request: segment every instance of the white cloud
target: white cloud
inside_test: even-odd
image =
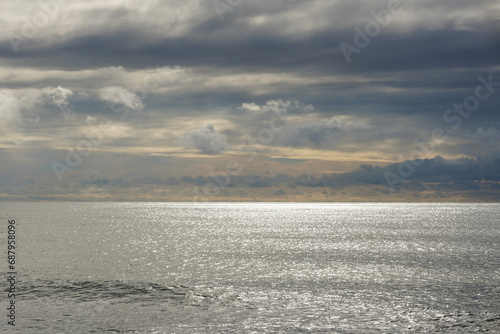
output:
[[[96,123],[97,122],[97,118],[95,117],[91,117],[93,116],[88,115],[86,120],[86,124],[88,125],[92,125]]]
[[[271,100],[267,102],[265,106],[263,106],[263,110],[268,111],[270,111],[279,114],[286,114],[291,105],[292,107],[292,101],[286,100],[284,101],[280,99],[278,100]],[[298,105],[298,101],[294,99],[293,103],[294,107]]]
[[[65,118],[70,118],[72,115],[71,110],[71,106],[68,101],[69,96],[73,95],[73,92],[69,89],[60,86],[56,87],[49,86],[41,90],[42,95],[51,103],[57,106],[61,110],[62,114]]]
[[[10,91],[0,91],[0,122],[4,123],[15,122],[20,122],[21,118],[20,110],[18,100]]]
[[[209,124],[201,128],[191,131],[187,133],[183,134],[179,140],[179,143],[187,149],[197,149],[206,154],[217,154],[223,151],[231,148],[226,140],[226,136],[215,129],[213,124]]]
[[[7,90],[0,92],[0,119],[4,121],[16,121],[17,123],[21,123],[27,120],[27,117],[33,116],[36,112],[36,105],[52,104],[58,107],[66,118],[72,116],[71,110],[71,106],[67,100],[69,96],[73,94],[71,90],[60,86],[56,87],[49,86],[42,89],[30,89],[22,90],[14,94],[12,90]]]
[[[120,86],[111,86],[109,87],[105,87],[99,90],[99,95],[101,100],[114,104],[120,104],[125,106],[133,110],[143,110],[144,106],[139,96]]]
[[[297,113],[314,111],[314,107],[310,104],[305,106],[299,101],[295,99],[291,100],[286,100],[278,99],[276,100],[271,100],[267,101],[265,105],[258,106],[255,102],[249,103],[244,103],[237,109],[251,112],[272,113],[282,116],[287,114],[291,112]]]
[[[42,89],[42,94],[43,94],[51,99],[52,103],[62,109],[63,108],[67,107],[69,104],[67,100],[68,96],[73,95],[73,92],[69,89],[61,87],[62,86],[54,87],[50,86]]]
[[[249,111],[252,112],[259,112],[263,109],[261,107],[256,104],[257,103],[251,102],[253,103],[243,103],[241,107],[240,107],[237,109]]]

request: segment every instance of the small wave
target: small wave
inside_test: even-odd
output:
[[[151,325],[166,328],[187,323],[195,323],[201,319],[208,323],[214,319],[228,316],[232,314],[245,314],[251,312],[252,306],[231,287],[216,287],[175,285],[171,286],[148,282],[134,282],[98,280],[60,280],[37,279],[24,281],[19,286],[19,298],[34,309],[42,306],[46,308],[41,315],[33,313],[33,317],[24,325],[30,328],[30,333],[134,333],[138,334],[153,333],[164,333],[166,330],[150,331]],[[40,330],[48,326],[52,330]]]
[[[203,294],[197,295],[195,291],[189,287],[181,285],[173,286],[165,286],[157,283],[139,282],[107,281],[65,281],[43,280],[39,279],[31,282],[26,282],[20,286],[20,291],[19,296],[25,300],[41,298],[52,298],[56,297],[60,300],[75,300],[79,301],[104,300],[120,300],[127,301],[130,299],[139,299],[143,301],[173,301],[182,302],[187,298],[196,297],[209,298],[213,296]]]
[[[253,308],[242,297],[232,290],[209,287],[191,287],[183,285],[168,286],[156,283],[146,282],[129,282],[117,280],[109,281],[63,281],[38,279],[33,281],[24,282],[20,287],[19,299],[32,300],[42,298],[56,298],[61,301],[72,302],[104,301],[111,302],[134,302],[146,303],[169,302],[193,306],[205,306],[214,305]]]
[[[494,328],[500,329],[500,314],[496,314],[488,312],[482,312],[478,314],[470,312],[466,312],[462,313],[459,312],[451,314],[438,314],[432,319],[435,323],[436,332],[454,330],[481,331],[489,331]]]
[[[391,318],[390,323],[406,328],[408,330],[419,332],[439,333],[448,332],[481,332],[485,331],[497,333],[500,326],[500,314],[496,314],[491,312],[477,312],[457,311],[450,313],[429,312],[429,310],[420,312],[416,311],[403,312],[397,316]]]

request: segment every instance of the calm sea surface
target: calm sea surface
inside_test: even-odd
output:
[[[500,204],[345,204],[197,203],[0,203],[0,239],[5,259],[7,246],[7,219],[16,219],[17,265],[16,332],[25,333],[374,333],[482,332],[500,333]],[[7,322],[7,261],[2,262],[1,332],[10,332]]]

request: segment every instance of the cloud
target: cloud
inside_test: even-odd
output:
[[[112,104],[120,104],[129,108],[136,111],[143,110],[144,106],[139,96],[120,86],[111,86],[99,89],[99,98],[102,100]]]
[[[244,103],[237,109],[253,112],[260,112],[262,109],[262,107],[253,102],[251,103]]]
[[[461,155],[466,155],[470,157],[485,159],[490,158],[496,155],[496,150],[500,145],[500,133],[495,126],[487,126],[470,129],[461,129],[448,132],[449,139],[441,144],[444,150],[443,151],[456,156]]]
[[[481,127],[477,129],[471,134],[471,138],[476,138],[478,141],[484,145],[496,145],[494,146],[500,145],[500,131],[498,131],[495,127],[491,127],[485,128]]]
[[[44,103],[49,103],[54,105],[58,107],[62,115],[66,120],[75,118],[72,110],[71,105],[68,101],[69,96],[73,95],[73,91],[71,89],[62,87],[61,86],[55,87],[50,86],[41,89],[38,96],[35,91],[31,98],[32,103],[35,104],[37,100],[33,100],[40,96]]]
[[[370,57],[365,57],[363,52],[350,67],[343,68],[345,60],[338,47],[341,41],[353,43],[355,25],[362,27],[373,18],[369,12],[387,9],[387,0],[358,1],[290,0],[248,2],[226,13],[224,22],[220,22],[212,1],[195,0],[182,3],[167,1],[156,2],[154,6],[135,3],[108,2],[105,6],[96,1],[80,1],[66,2],[62,8],[66,14],[41,29],[38,35],[21,48],[21,53],[28,56],[20,61],[7,38],[0,49],[5,50],[1,54],[9,63],[39,67],[40,63],[46,67],[71,69],[122,65],[127,67],[142,68],[160,63],[188,66],[208,65],[231,69],[240,66],[268,69],[279,68],[278,72],[353,72],[379,71],[382,67],[396,72],[416,66],[423,68],[436,68],[438,64],[449,68],[470,67],[482,67],[481,59],[492,63],[492,57],[485,57],[485,52],[498,50],[494,37],[498,30],[499,9],[496,0],[478,0],[474,2],[459,0],[405,2],[402,10],[370,45]],[[4,31],[21,34],[23,26],[37,10],[38,0],[27,0],[18,5],[2,5],[1,9],[5,17],[0,26]],[[468,52],[472,42],[476,51],[472,54]],[[456,56],[446,57],[452,51]],[[393,62],[384,61],[390,56]],[[26,11],[32,7],[34,12]]]
[[[88,115],[86,119],[86,124],[88,125],[92,125],[96,123],[97,122],[97,118],[95,117],[91,117],[93,116]]]
[[[67,100],[69,96],[73,95],[73,92],[69,89],[61,87],[62,86],[54,87],[50,86],[42,89],[41,93],[51,99],[52,103],[62,109],[66,108],[70,105],[69,104]]]
[[[278,116],[284,116],[290,113],[298,113],[309,112],[314,111],[314,107],[310,104],[306,106],[302,103],[295,99],[291,100],[285,100],[279,99],[277,100],[271,100],[267,101],[265,105],[259,105],[254,102],[248,103],[244,103],[237,109],[249,112],[258,113],[272,113]]]
[[[334,117],[317,121],[297,123],[289,125],[278,138],[276,144],[284,146],[299,147],[318,147],[322,148],[327,147],[334,148],[339,141],[346,142],[345,137],[349,137],[352,141],[354,137],[358,137],[363,133],[372,128],[370,125],[359,121],[345,121],[338,117]]]
[[[6,90],[7,91],[0,91],[0,122],[5,123],[15,122],[19,122],[21,118],[19,108],[19,104],[17,98],[13,96],[11,92]]]
[[[443,128],[449,138],[436,143],[436,153],[448,157],[477,157],[478,161],[499,156],[498,135],[500,91],[494,84],[490,97],[480,103],[480,111],[463,120],[461,132],[452,133],[442,116],[454,103],[462,103],[479,84],[478,75],[486,79],[491,72],[495,82],[499,82],[500,8],[496,0],[405,1],[402,10],[375,36],[370,35],[370,44],[354,55],[349,66],[339,48],[340,42],[355,43],[356,26],[363,30],[374,17],[369,12],[387,9],[387,0],[353,1],[305,0],[245,1],[224,14],[222,23],[211,1],[194,0],[181,3],[169,0],[151,2],[76,0],[61,5],[56,16],[23,43],[16,55],[8,38],[0,41],[0,81],[5,90],[0,93],[0,117],[3,129],[0,148],[24,147],[74,148],[83,137],[87,127],[96,127],[105,116],[117,120],[108,107],[124,110],[147,110],[127,126],[112,127],[106,135],[106,148],[115,152],[178,152],[180,145],[214,155],[249,138],[259,138],[260,131],[273,125],[283,130],[275,132],[272,142],[255,148],[262,156],[301,157],[326,161],[336,158],[393,161],[406,159],[414,147],[414,139],[429,139],[432,129]],[[44,8],[38,0],[28,0],[21,2],[0,2],[2,32],[22,35],[24,26]],[[208,165],[202,159],[216,159],[197,156],[193,169]],[[76,122],[63,122],[56,109],[66,116],[73,115]],[[131,87],[154,87],[145,94]],[[92,162],[97,153],[84,161]],[[214,122],[215,126],[201,126]]]
[[[20,91],[16,96],[12,90],[5,90],[0,92],[0,119],[6,121],[13,122],[20,124],[27,120],[27,117],[35,115],[37,112],[37,106],[42,106],[46,104],[56,105],[66,118],[67,117],[71,116],[71,106],[67,98],[74,93],[69,89],[60,86],[56,87],[49,86],[41,89],[28,89]]]
[[[182,145],[187,149],[197,149],[201,151],[201,153],[208,154],[217,154],[223,151],[228,150],[232,147],[226,142],[226,136],[215,129],[213,124],[209,124],[201,128],[194,130],[184,134],[180,137],[179,142]]]
[[[462,158],[456,159],[446,159],[440,156],[435,156],[434,158],[402,162],[414,165],[415,170],[410,177],[402,179],[394,185],[396,190],[407,189],[418,191],[422,190],[422,183],[430,184],[433,190],[451,189],[458,190],[476,190],[481,189],[483,181],[496,183],[500,182],[500,161],[486,161],[479,159]],[[322,187],[341,188],[361,185],[368,186],[379,186],[388,187],[385,173],[388,172],[396,174],[401,164],[397,163],[383,167],[368,165],[363,165],[359,168],[351,172],[336,174],[326,174],[319,178],[314,176],[288,177],[289,185],[302,185],[312,187]],[[270,177],[265,180],[267,185],[276,185],[283,178],[279,175],[275,177]],[[497,199],[499,194],[495,193]]]

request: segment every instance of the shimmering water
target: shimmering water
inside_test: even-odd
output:
[[[2,203],[0,214],[2,218],[0,242],[6,246],[7,217],[18,221],[18,284],[17,333],[357,333],[500,332],[500,204],[361,204],[178,203]],[[8,330],[6,316],[1,316],[0,333]],[[0,268],[5,276],[8,267],[5,262]],[[2,297],[2,310],[6,308],[6,298]]]

